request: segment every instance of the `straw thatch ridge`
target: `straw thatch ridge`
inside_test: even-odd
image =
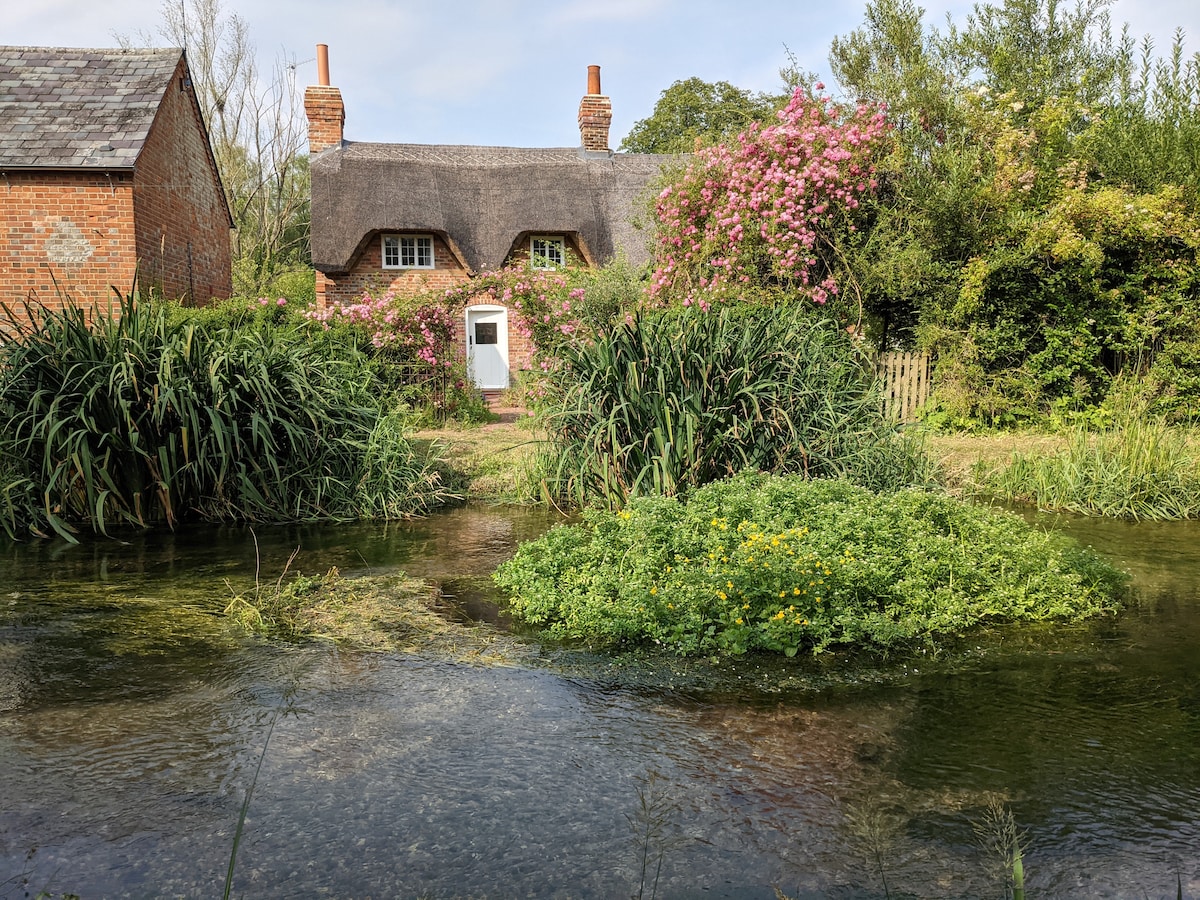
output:
[[[313,219],[312,252],[314,267],[331,276],[348,272],[367,242],[383,232],[424,232],[442,235],[471,274],[503,267],[518,239],[530,234],[566,234],[575,237],[588,263],[600,264],[622,251],[635,265],[647,260],[646,234],[634,227],[635,203],[671,156],[590,152],[575,148],[533,149],[345,142],[312,158]]]

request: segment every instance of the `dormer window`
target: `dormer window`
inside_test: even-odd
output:
[[[546,270],[560,268],[565,264],[565,240],[561,237],[536,236],[531,238],[530,260],[533,268]]]
[[[427,235],[383,235],[382,240],[382,264],[384,269],[434,269],[434,262],[432,237]]]

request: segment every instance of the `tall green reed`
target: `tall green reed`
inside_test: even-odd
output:
[[[704,311],[696,307],[645,314],[617,327],[591,344],[574,344],[563,349],[560,367],[552,374],[553,398],[546,420],[558,459],[553,485],[557,493],[580,503],[595,498],[611,506],[621,506],[629,497],[646,494],[677,495],[693,487],[747,470],[826,476],[849,476],[870,487],[886,487],[923,478],[921,455],[885,420],[870,366],[841,329],[799,308],[742,305]]]
[[[60,311],[26,305],[25,316],[4,309],[16,339],[0,347],[0,458],[6,460],[0,505],[4,529],[13,537],[56,534],[71,540],[82,527],[105,533],[122,526],[175,525],[184,520],[278,522],[399,515],[436,503],[438,487],[429,467],[412,457],[401,471],[381,467],[378,430],[385,422],[391,462],[408,446],[394,417],[385,416],[364,354],[351,342],[338,342],[299,323],[237,322],[188,317],[130,296],[110,315],[67,304]]]
[[[1200,517],[1200,458],[1186,430],[1129,410],[1106,429],[1096,432],[1081,427],[1072,433],[1066,450],[1058,454],[1042,457],[1029,454],[1015,454],[1007,467],[980,476],[983,488],[1005,498],[1033,503],[1041,508],[1137,520],[1164,520]]]

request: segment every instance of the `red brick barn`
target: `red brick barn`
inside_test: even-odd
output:
[[[230,212],[182,49],[87,49],[0,47],[0,301],[15,309],[30,298],[55,307],[68,297],[80,305],[112,304],[115,290],[128,294],[136,277],[142,292],[153,288],[168,297],[198,304],[231,294]]]
[[[633,227],[634,204],[671,157],[615,153],[608,146],[612,103],[600,92],[599,67],[589,67],[588,90],[578,110],[582,146],[575,148],[527,148],[346,142],[343,135],[345,112],[340,90],[330,86],[324,45],[318,47],[320,85],[309,87],[304,100],[309,123],[312,200],[311,244],[319,304],[355,303],[364,291],[429,289],[440,293],[478,274],[534,258],[549,269],[572,259],[599,266],[621,251],[635,265],[647,260],[646,238]],[[508,311],[500,300],[454,311],[459,318],[460,340],[476,385],[488,391],[509,387],[511,373],[527,366],[531,350],[509,326]]]

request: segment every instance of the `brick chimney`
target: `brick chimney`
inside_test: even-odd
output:
[[[309,125],[309,136],[310,154],[315,155],[328,148],[340,146],[343,140],[343,129],[345,116],[343,100],[339,89],[329,86],[328,45],[317,44],[318,85],[305,88],[304,106]]]
[[[587,93],[581,100],[578,116],[582,147],[585,151],[609,151],[609,132],[612,116],[610,97],[601,94],[600,81],[600,66],[591,64],[588,68],[588,86]]]

